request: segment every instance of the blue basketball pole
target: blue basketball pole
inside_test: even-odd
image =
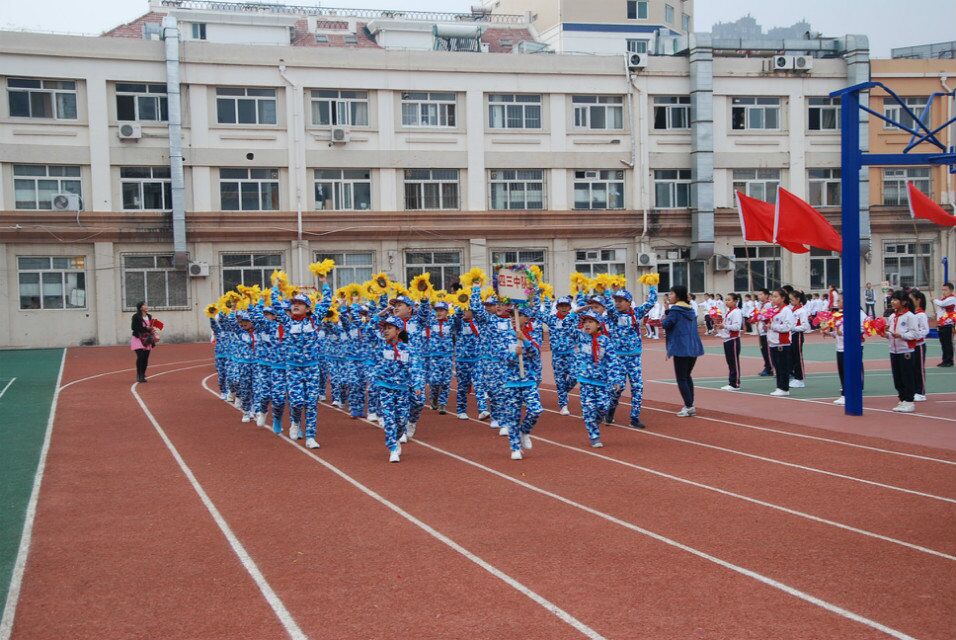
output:
[[[842,159],[841,182],[842,249],[841,262],[844,309],[843,325],[844,339],[844,410],[846,415],[861,416],[863,412],[863,374],[862,327],[859,311],[861,303],[860,278],[860,195],[859,182],[861,169],[859,92],[851,91],[841,95],[841,147]]]

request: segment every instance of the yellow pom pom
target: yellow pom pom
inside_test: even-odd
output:
[[[539,286],[540,294],[543,299],[554,299],[554,289],[552,285],[545,282],[541,282]]]
[[[660,281],[660,273],[649,273],[641,276],[640,281],[643,284],[650,286],[657,286]]]
[[[592,284],[590,278],[578,272],[571,273],[570,282],[570,287],[571,293],[585,292],[590,290],[592,288]]]
[[[288,275],[282,270],[275,269],[270,276],[270,281],[272,285],[283,284],[288,285]]]
[[[331,259],[325,259],[323,261],[309,264],[309,270],[318,277],[325,276],[335,268],[335,262]]]

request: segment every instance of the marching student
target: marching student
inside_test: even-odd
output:
[[[912,311],[912,302],[906,292],[900,290],[893,292],[891,299],[892,315],[888,318],[886,335],[889,345],[890,359],[894,385],[897,391],[900,402],[893,410],[902,413],[911,413],[915,411],[914,399],[917,375],[917,359],[914,348],[918,338],[917,320]]]
[[[925,339],[929,333],[929,327],[927,315],[925,312],[926,298],[924,294],[917,290],[913,290],[908,294],[913,305],[917,329],[917,338],[914,350],[916,361],[916,371],[914,395],[914,401],[921,402],[926,400],[926,375],[925,371],[926,361],[926,346]]]
[[[376,355],[376,364],[371,375],[372,385],[378,389],[386,446],[389,452],[389,463],[399,463],[401,454],[401,438],[409,422],[409,398],[415,396],[420,398],[423,394],[424,379],[419,358],[409,346],[409,337],[406,329],[407,321],[397,316],[387,316],[381,323],[380,332],[368,331],[365,337],[374,347]]]
[[[756,323],[760,349],[764,364],[764,368],[758,375],[762,377],[774,376],[774,366],[770,356],[767,334],[767,329],[768,323],[762,319],[758,319]],[[770,299],[770,293],[768,289],[764,288],[757,291],[757,303],[754,309],[758,315],[769,313],[773,306]]]
[[[455,337],[454,348],[454,363],[456,383],[456,411],[458,419],[467,420],[467,399],[469,390],[473,390],[480,415],[487,413],[487,401],[480,375],[479,365],[482,347],[480,340],[480,332],[470,308],[464,308],[452,318],[452,332]]]
[[[449,304],[440,300],[430,307],[424,300],[421,305],[426,308],[422,341],[422,354],[430,396],[430,405],[432,410],[437,410],[440,415],[446,415],[451,383],[454,351],[452,323],[449,318]]]
[[[666,338],[667,357],[672,358],[677,384],[685,405],[676,415],[680,417],[691,417],[697,415],[694,403],[694,388],[692,372],[698,358],[704,354],[703,346],[698,332],[696,316],[689,301],[686,286],[678,285],[671,288],[669,295],[670,305],[663,321]]]
[[[281,362],[278,351],[278,342],[274,341],[276,312],[272,306],[265,306],[263,299],[250,308],[250,314],[255,329],[256,349],[256,362],[254,366],[253,393],[253,402],[257,426],[265,426],[265,424],[273,394],[273,381],[276,377],[276,368]]]
[[[541,403],[537,380],[537,369],[540,365],[540,344],[535,341],[527,324],[531,312],[523,308],[504,341],[505,352],[499,355],[506,364],[502,395],[505,435],[508,436],[512,460],[523,460],[522,449],[528,450],[532,449],[531,432],[543,410]],[[525,417],[521,418],[521,406],[525,405]]]
[[[220,399],[229,402],[234,401],[234,395],[230,390],[228,373],[230,357],[232,346],[231,341],[234,335],[222,324],[226,322],[224,313],[220,312],[215,316],[209,319],[210,327],[214,337],[214,350],[215,362],[220,393]]]
[[[722,387],[723,390],[734,391],[739,390],[741,385],[740,374],[740,363],[741,341],[740,335],[743,327],[743,312],[738,308],[741,298],[738,293],[731,293],[726,296],[726,304],[727,310],[723,317],[716,325],[718,337],[722,338],[725,357],[729,372],[728,384]]]
[[[476,285],[472,287],[472,292],[469,303],[472,312],[478,324],[483,339],[485,359],[480,363],[485,376],[484,383],[488,395],[491,424],[491,428],[499,430],[499,435],[507,435],[507,425],[504,421],[508,418],[503,383],[507,373],[507,363],[502,359],[502,355],[507,353],[513,326],[509,307],[494,296],[490,296],[486,302],[492,311],[487,310],[481,299],[481,287]]]
[[[607,317],[612,346],[620,372],[616,375],[620,384],[612,391],[605,416],[605,422],[612,423],[617,406],[624,389],[629,381],[631,396],[630,427],[644,429],[645,427],[640,418],[643,397],[642,348],[642,334],[640,321],[657,302],[657,287],[652,285],[646,302],[636,308],[632,308],[633,296],[628,290],[622,289],[613,293],[613,305],[607,309]]]
[[[620,369],[614,352],[611,348],[611,340],[605,332],[602,317],[592,310],[584,310],[578,315],[581,325],[574,347],[574,362],[576,379],[580,385],[580,396],[582,407],[582,415],[591,447],[600,449],[604,446],[600,438],[600,425],[604,418],[610,399],[609,391],[616,391],[621,387],[613,382],[613,377]]]
[[[937,316],[937,327],[942,353],[942,360],[936,367],[954,367],[954,351],[953,340],[954,328],[956,324],[950,314],[956,313],[956,295],[954,295],[954,285],[950,282],[942,284],[940,298],[933,300]]]
[[[805,370],[803,354],[804,341],[806,333],[812,330],[805,305],[806,301],[805,294],[800,291],[794,291],[789,294],[790,307],[796,322],[792,333],[791,350],[791,369],[789,386],[795,388],[805,388]]]
[[[790,396],[791,356],[791,334],[796,325],[796,319],[787,302],[789,296],[786,290],[782,288],[774,291],[770,301],[772,305],[771,315],[766,332],[767,344],[774,370],[776,374],[776,389],[769,395],[776,396]]]
[[[417,360],[421,353],[421,342],[424,324],[429,310],[428,304],[421,303],[416,310],[414,301],[410,297],[403,294],[390,301],[390,305],[383,310],[380,315],[387,317],[391,314],[403,321],[403,329],[408,337],[408,345]],[[414,436],[424,405],[424,395],[410,391],[408,395],[409,409],[407,413],[407,423],[398,440],[403,443]],[[419,366],[418,370],[423,377],[425,375],[424,366]],[[422,381],[421,388],[424,388],[424,381]]]
[[[254,416],[254,384],[256,361],[256,340],[255,329],[250,314],[246,311],[237,311],[235,315],[236,321],[236,343],[235,358],[237,365],[236,378],[238,382],[237,395],[237,404],[242,411],[242,422],[246,423],[251,421]]]
[[[838,308],[842,311],[834,312],[834,318],[827,328],[822,329],[823,334],[835,338],[835,345],[838,374],[840,381],[840,396],[833,403],[837,405],[845,405],[845,381],[844,358],[844,345],[845,339],[843,329],[844,325],[843,314],[843,297],[842,294],[838,296]],[[860,319],[861,327],[868,316],[860,310]],[[861,377],[865,379],[862,367],[861,369]]]
[[[540,312],[537,319],[549,328],[549,341],[552,359],[552,365],[560,410],[560,415],[571,415],[568,409],[569,395],[576,383],[576,378],[574,372],[574,350],[578,332],[578,317],[572,310],[572,300],[570,296],[558,297],[554,313]]]

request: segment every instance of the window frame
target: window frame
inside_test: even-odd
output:
[[[14,210],[31,211],[53,211],[52,196],[48,207],[39,206],[41,193],[40,186],[41,181],[57,183],[53,194],[62,193],[71,193],[79,196],[82,202],[83,195],[82,182],[82,165],[44,165],[23,163],[25,164],[14,164],[12,168],[14,203]],[[35,207],[21,207],[17,194],[18,189],[17,182],[33,182],[34,200]],[[43,167],[44,175],[17,174],[17,170],[24,167]],[[76,170],[77,175],[50,175],[51,168]],[[74,191],[65,186],[67,182],[77,184],[78,188]]]
[[[809,257],[809,275],[810,289],[823,290],[832,284],[836,285],[837,289],[842,290],[842,280],[841,257],[839,253],[811,247]],[[819,276],[815,278],[814,273],[815,269],[818,270]]]
[[[192,22],[191,25],[191,34],[193,40],[207,40],[207,23],[203,22]]]
[[[626,15],[628,20],[644,20],[648,19],[648,8],[649,2],[646,0],[627,0],[626,7]]]
[[[215,101],[216,125],[225,126],[246,127],[250,126],[273,127],[278,126],[279,118],[278,99],[279,93],[277,89],[273,87],[245,86],[215,86]],[[244,102],[252,102],[255,116],[255,122],[240,121],[240,104]],[[231,101],[233,118],[232,122],[222,120],[221,105]],[[263,105],[272,103],[272,111],[273,121],[262,121]],[[254,93],[272,91],[271,95]]]
[[[123,308],[125,312],[135,310],[136,300],[131,305],[128,296],[130,291],[127,280],[127,273],[143,273],[143,296],[139,299],[146,301],[150,309],[165,310],[190,310],[189,297],[189,276],[185,270],[175,268],[173,260],[173,254],[163,253],[154,254],[150,253],[121,253],[122,292]],[[150,298],[149,291],[149,277],[145,274],[162,272],[164,276],[163,280],[165,304],[157,304],[155,300]],[[183,292],[183,304],[170,304],[170,292],[175,283],[170,282],[170,273],[181,273]],[[126,261],[131,258],[153,258],[153,267],[128,266]],[[168,258],[169,266],[159,266],[159,258]]]
[[[219,167],[219,183],[220,211],[278,211],[281,207],[280,176],[280,169],[275,167],[270,168],[254,167]],[[243,208],[243,184],[256,184],[258,208]],[[236,183],[236,189],[238,208],[226,208],[225,204],[226,200],[223,189],[224,184]],[[263,196],[263,184],[273,184],[273,192],[275,196],[275,208],[262,208]],[[236,177],[223,177],[223,170],[228,171],[246,171],[247,178]],[[253,171],[265,171],[274,172],[274,177],[253,177]]]
[[[572,181],[573,206],[574,210],[623,210],[626,206],[626,176],[624,170],[573,170]],[[611,191],[610,186],[620,183],[620,206],[610,207],[612,206],[598,207],[591,206],[585,207],[578,207],[577,192],[580,185],[588,185],[589,203],[594,203],[594,185],[605,185],[605,202],[609,204]],[[620,178],[605,176],[605,174],[619,174]],[[597,173],[597,176],[589,176],[590,173]],[[578,174],[584,174],[580,179]]]
[[[733,196],[732,200],[736,201],[736,192],[741,191],[746,195],[763,201],[772,203],[776,202],[777,189],[782,183],[781,169],[772,168],[762,168],[758,169],[732,169],[731,178]],[[743,177],[736,174],[744,172],[753,172],[753,177]],[[763,193],[759,193],[752,185],[762,185]],[[776,172],[776,178],[768,174],[772,172]],[[771,183],[775,183],[772,189],[768,187]],[[762,172],[767,175],[761,176]],[[743,184],[743,188],[738,187]]]
[[[120,196],[123,211],[172,211],[172,181],[169,167],[156,166],[140,167],[123,166],[119,167],[120,175]],[[145,184],[162,184],[161,197],[165,205],[161,208],[131,207],[126,207],[126,194],[125,185],[134,184],[138,185],[138,196],[141,202],[145,205]],[[123,172],[130,170],[149,170],[150,177],[124,177]],[[156,170],[166,171],[166,176],[155,177]]]
[[[404,249],[403,254],[403,264],[406,280],[409,282],[416,276],[426,272],[431,274],[430,280],[435,288],[449,290],[453,283],[460,280],[463,266],[461,249]],[[458,256],[458,262],[439,262],[434,259],[437,254],[453,254]],[[416,254],[430,254],[429,262],[421,262],[409,263],[409,256]],[[436,267],[439,275],[436,277]]]
[[[746,131],[765,132],[780,132],[784,130],[783,115],[783,101],[780,97],[772,96],[731,96],[730,109],[731,120],[729,134]],[[776,126],[772,127],[762,126],[753,126],[752,120],[756,119],[758,112],[765,126],[767,119],[767,114],[771,111],[775,113]],[[738,112],[743,114],[741,122],[742,126],[736,126]]]
[[[628,54],[637,53],[648,53],[650,40],[645,38],[628,38],[626,41],[626,50]]]
[[[691,125],[691,105],[690,96],[670,95],[653,96],[652,102],[653,112],[653,132],[668,131],[690,131]],[[675,115],[679,113],[684,113],[681,117],[687,125],[683,127],[674,126]],[[658,127],[659,113],[663,116],[664,127]]]
[[[263,288],[272,287],[269,277],[274,269],[284,269],[285,254],[281,251],[261,251],[257,252],[235,251],[223,251],[219,253],[220,277],[220,288],[223,293],[233,290],[235,285],[226,288],[227,272],[237,271],[241,273],[238,283],[249,285],[259,284]],[[225,265],[227,256],[234,257],[249,257],[249,265]],[[278,265],[255,265],[256,259],[278,257]],[[247,281],[244,273],[259,271],[261,278],[257,281]]]
[[[808,186],[807,197],[810,204],[816,207],[841,207],[842,185],[841,176],[843,171],[839,168],[807,168]],[[831,189],[830,185],[835,185],[836,193],[835,202],[831,202],[830,193]],[[820,184],[819,191],[820,198],[815,197],[815,184]],[[813,174],[817,171],[817,175]]]
[[[933,243],[913,240],[883,240],[883,279],[889,282],[892,287],[917,287],[921,289],[928,289],[933,279]],[[911,259],[913,272],[912,282],[905,281],[900,277],[903,259]],[[887,260],[897,260],[897,270],[893,272],[887,272]],[[925,279],[920,280],[921,274]]]
[[[625,275],[627,266],[627,248],[581,248],[575,249],[574,262],[575,270],[589,277],[593,277],[603,273],[608,273],[612,275]],[[593,258],[588,257],[592,253],[598,254]],[[613,258],[606,255],[613,252]]]
[[[118,82],[114,84],[114,100],[116,108],[116,118],[118,122],[160,123],[168,122],[168,89],[166,83],[140,83]],[[120,98],[131,98],[133,118],[129,119],[121,117]],[[157,118],[142,118],[142,107],[143,101],[154,101]],[[121,89],[121,87],[134,87],[140,85],[144,87],[142,91],[130,89]]]
[[[779,246],[764,246],[749,245],[733,247],[735,261],[734,266],[734,291],[744,292],[755,291],[764,288],[771,290],[779,288],[782,284],[782,265],[781,250]],[[750,286],[742,286],[741,278],[749,280]],[[753,268],[757,264],[761,265],[759,269]],[[756,280],[757,276],[763,280]],[[772,270],[767,268],[772,266]]]
[[[446,91],[403,91],[400,95],[400,106],[399,111],[402,128],[443,129],[457,129],[457,113],[458,93]],[[423,121],[424,111],[423,106],[429,107],[429,112],[434,106],[435,125]],[[414,107],[415,113],[414,123],[406,122],[406,107]],[[436,96],[448,96],[452,99],[433,97]],[[428,113],[429,120],[432,114]]]
[[[807,130],[813,132],[818,132],[822,133],[831,132],[839,132],[841,127],[841,97],[817,96],[812,96],[807,98]],[[824,122],[824,116],[828,113],[832,113],[832,119],[833,126],[823,126]],[[814,112],[817,112],[817,128],[813,126],[814,116]]]
[[[11,118],[17,118],[33,120],[74,121],[79,120],[79,102],[78,91],[79,81],[66,79],[54,79],[17,76],[7,76],[6,82],[8,113]],[[38,115],[33,115],[35,104],[34,95],[49,96],[49,104],[50,116]],[[14,115],[14,94],[26,93],[27,99],[28,115]],[[60,115],[61,107],[68,109],[68,97],[72,97],[72,117]],[[22,86],[11,86],[11,82],[19,82],[24,83],[35,82],[40,84],[36,87]],[[48,82],[51,85],[72,84],[72,88],[67,87],[47,86]],[[60,96],[64,97],[65,102],[61,105]]]
[[[17,285],[18,309],[22,311],[80,311],[88,309],[87,282],[86,271],[87,259],[86,255],[64,256],[36,255],[17,255]],[[45,296],[43,292],[44,280],[43,274],[59,274],[61,292],[60,296],[62,305],[58,307],[46,306]],[[38,307],[23,306],[23,297],[22,289],[24,285],[23,278],[24,274],[37,274],[38,299],[39,303]],[[83,305],[68,306],[68,300],[70,296],[67,292],[67,274],[81,274],[77,278],[77,282],[82,281],[82,288],[76,287],[71,291],[82,291]],[[21,259],[35,260],[40,259],[47,259],[50,266],[45,268],[35,267],[22,268]],[[54,267],[54,260],[65,260],[80,261],[83,266],[77,267]],[[35,283],[25,283],[31,285]]]
[[[545,210],[547,206],[547,183],[546,176],[547,172],[543,169],[488,169],[488,206],[491,211],[537,210]],[[495,185],[504,185],[506,207],[495,207]],[[528,206],[529,199],[528,194],[535,192],[527,187],[535,184],[539,185],[540,199],[539,206]],[[524,206],[518,207],[511,206],[513,194],[519,191],[515,188],[518,184],[523,185],[521,191],[524,195]],[[541,175],[539,180],[532,177],[521,177],[522,172],[537,172]],[[494,174],[505,174],[499,176]],[[512,178],[507,176],[513,174]]]
[[[544,110],[542,94],[502,93],[488,93],[487,98],[487,123],[488,129],[496,131],[540,131],[544,129]],[[530,108],[537,108],[537,126],[529,126],[529,113]],[[511,114],[512,110],[516,110],[521,114],[518,118],[521,126],[511,126],[512,119]],[[501,113],[499,126],[495,124],[496,119],[495,114],[497,107]],[[520,100],[520,98],[528,98],[528,100]],[[537,101],[532,100],[537,97]],[[534,121],[533,116],[530,121]]]
[[[655,169],[653,177],[654,189],[655,209],[688,209],[692,207],[691,201],[692,195],[691,185],[692,181],[692,169]],[[666,206],[662,206],[659,200],[659,185],[667,185],[669,202]],[[681,190],[686,190],[685,198],[686,204],[680,203]],[[676,173],[673,177],[660,175],[666,173]]]
[[[901,106],[890,96],[883,97],[883,113],[885,117],[897,121],[915,130],[915,122],[911,121],[907,123],[910,119]],[[920,116],[928,100],[928,96],[899,96],[915,115]],[[899,133],[909,133],[904,130],[897,127],[885,121],[882,121],[883,129]],[[932,113],[932,106],[931,104],[929,116],[931,119]]]
[[[665,3],[664,6],[664,22],[667,24],[674,24],[676,15],[675,9],[672,5]]]
[[[545,282],[547,279],[547,248],[517,248],[495,247],[491,248],[490,257],[492,266],[496,264],[522,264],[530,266],[535,265],[541,269]],[[536,255],[530,256],[533,253],[540,253],[540,260]],[[514,254],[513,259],[506,254]]]
[[[596,94],[580,94],[571,96],[571,123],[573,131],[625,131],[624,97],[622,95]],[[603,111],[604,127],[593,127],[594,117],[597,109]],[[618,111],[617,120],[608,117],[613,111]],[[617,127],[606,125],[618,123],[617,122],[621,124]]]
[[[314,168],[313,173],[313,193],[316,211],[372,211],[372,186],[371,169],[349,169],[327,168]],[[366,208],[356,207],[356,185],[368,185],[368,204]],[[332,188],[331,198],[319,199],[319,187],[324,184],[330,184]],[[337,177],[320,177],[318,172],[339,172]],[[327,202],[332,200],[332,207],[319,207],[320,202]],[[353,176],[346,177],[346,174],[357,174],[366,173],[365,177]],[[347,201],[351,202],[351,206],[337,206]]]
[[[459,169],[433,169],[405,169],[403,175],[404,206],[406,211],[425,211],[460,210],[461,204],[461,196],[460,187],[461,175]],[[437,184],[438,207],[426,207],[425,205],[429,197],[425,190],[428,184]],[[454,185],[454,206],[445,206],[445,188]],[[422,206],[410,207],[409,190],[411,186],[416,186],[418,200]],[[442,171],[455,172],[455,177],[454,181],[444,178],[434,178],[435,172],[444,172]],[[410,174],[423,171],[429,172],[429,178],[410,178]]]
[[[311,120],[311,126],[327,128],[343,126],[358,128],[369,128],[371,107],[369,90],[331,89],[311,89],[309,96]],[[327,105],[329,119],[329,123],[322,123],[320,115],[315,109],[323,103]],[[353,106],[365,104],[364,122],[353,122],[358,114],[354,110]],[[336,122],[344,116],[344,122]],[[355,97],[343,94],[356,94]],[[319,95],[323,93],[336,95]],[[364,93],[364,98],[360,96]]]
[[[927,196],[932,197],[933,181],[932,168],[928,166],[905,166],[901,167],[883,167],[881,173],[881,203],[885,206],[908,206],[907,182],[913,182],[916,187]],[[889,184],[895,184],[896,197],[894,202],[888,202],[888,193],[887,188]],[[925,172],[925,175],[910,175],[916,171]],[[900,175],[889,176],[892,172]]]
[[[336,268],[331,272],[330,285],[334,290],[350,283],[361,283],[370,279],[375,272],[376,256],[375,251],[354,251],[350,250],[340,251],[324,251],[314,250],[313,255],[314,261],[319,262],[326,259],[335,260]],[[350,264],[349,256],[368,256],[369,263]],[[368,269],[368,275],[358,276],[358,269]],[[318,283],[317,277],[314,282]]]

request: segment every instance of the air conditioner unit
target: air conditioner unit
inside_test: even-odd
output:
[[[731,256],[719,255],[715,255],[715,271],[732,271],[735,267],[735,259]]]
[[[652,268],[656,266],[656,254],[650,253],[639,253],[637,257],[637,266],[643,268]]]
[[[205,262],[190,262],[188,265],[188,273],[190,277],[209,277],[209,265]]]
[[[137,140],[142,138],[143,134],[141,125],[125,123],[119,126],[118,131],[118,136],[120,140]]]
[[[56,211],[79,211],[81,208],[81,200],[79,195],[70,193],[57,193],[52,196],[51,201],[52,209]]]
[[[331,130],[331,142],[334,144],[346,144],[350,139],[350,130],[346,127],[333,127]]]
[[[798,71],[807,71],[813,68],[813,57],[804,55],[802,56],[793,56],[794,64],[793,68]]]
[[[774,71],[785,70],[791,70],[795,68],[795,56],[790,56],[781,55],[775,56],[771,59],[771,66]]]
[[[628,70],[634,70],[646,68],[648,63],[648,55],[645,53],[628,53]]]

